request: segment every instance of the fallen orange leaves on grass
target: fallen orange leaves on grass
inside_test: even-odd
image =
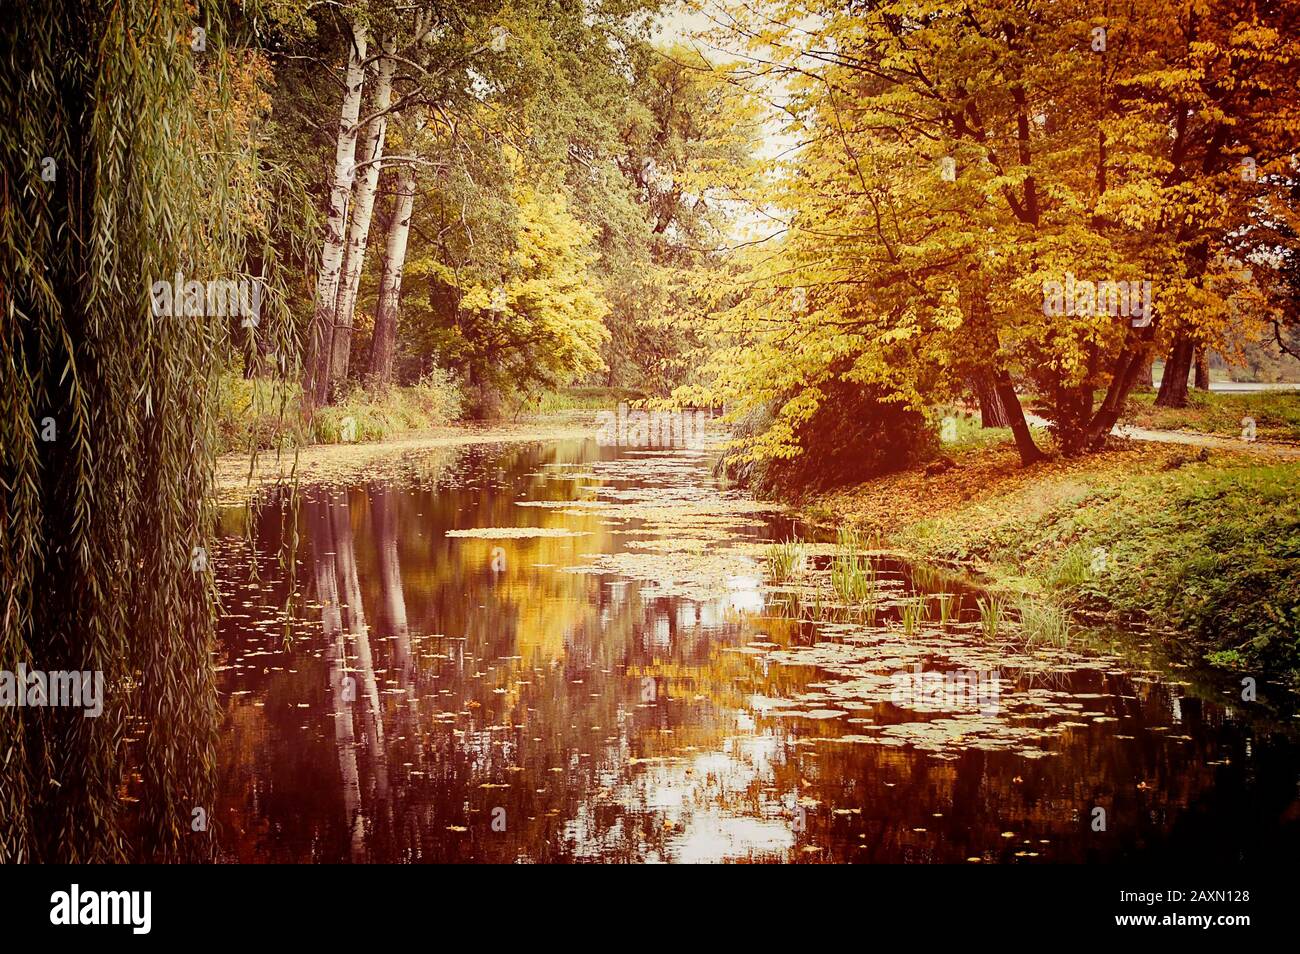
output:
[[[838,520],[887,537],[912,524],[980,505],[990,505],[1031,488],[1047,502],[1064,485],[1076,485],[1081,481],[1094,482],[1112,475],[1116,480],[1131,474],[1159,469],[1187,450],[1170,445],[1128,443],[1079,459],[1056,458],[1023,467],[1013,445],[1007,444],[969,450],[954,457],[955,467],[930,475],[922,468],[891,474],[857,486],[822,495],[813,502],[815,511],[830,511]]]

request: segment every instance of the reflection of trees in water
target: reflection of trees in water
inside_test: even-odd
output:
[[[314,594],[321,606],[324,663],[335,760],[334,782],[320,793],[305,785],[295,795],[307,804],[292,813],[279,801],[273,827],[286,825],[328,857],[328,831],[346,819],[337,857],[425,858],[484,852],[478,836],[490,831],[490,808],[504,801],[500,790],[480,788],[527,764],[529,777],[558,782],[550,767],[564,767],[563,784],[550,786],[572,802],[575,777],[590,777],[573,748],[602,757],[603,741],[557,746],[556,725],[616,725],[616,694],[601,690],[602,701],[568,692],[571,678],[583,678],[563,650],[581,645],[599,609],[599,584],[583,577],[537,571],[533,562],[570,562],[572,542],[510,541],[504,569],[477,540],[449,542],[441,531],[456,525],[509,525],[521,516],[510,497],[469,488],[409,493],[374,484],[366,507],[358,494],[333,493],[307,501],[303,514],[313,565]],[[528,797],[506,801],[508,829],[495,839],[508,860],[521,843],[554,841],[571,805],[525,791]],[[280,747],[311,745],[291,707],[269,705],[266,710],[236,709],[236,745],[249,736],[243,725],[254,710],[275,724]],[[319,786],[324,765],[297,752],[285,760],[246,756],[274,775],[278,764],[305,766]],[[258,811],[256,792],[234,789],[246,799],[234,830],[265,838],[266,825],[242,813]],[[292,696],[288,676],[260,674],[264,697]],[[258,538],[278,539],[280,514],[259,512]],[[343,700],[342,675],[357,679],[356,705]],[[315,669],[305,641],[292,668]],[[598,651],[589,664],[609,669],[617,657]],[[469,827],[475,836],[458,840],[447,828]],[[391,786],[386,785],[385,768],[400,766]],[[550,513],[537,513],[542,523],[559,523]],[[393,825],[376,823],[391,808]],[[296,780],[279,777],[276,784],[282,789]],[[532,736],[547,740],[539,752]]]
[[[337,574],[343,599],[342,615],[356,661],[356,670],[361,676],[362,717],[367,747],[374,761],[375,781],[380,799],[386,794],[387,772],[384,755],[384,729],[380,709],[379,691],[369,633],[366,621],[356,559],[349,497],[336,492],[329,502],[329,513],[332,526]]]
[[[315,570],[315,599],[321,604],[322,628],[325,644],[337,752],[352,860],[357,861],[364,859],[365,819],[362,807],[360,779],[355,740],[352,702],[356,699],[355,679],[347,666],[347,650],[343,624],[342,605],[338,586],[339,572],[333,525],[326,505],[315,501],[307,505],[308,521],[313,537],[313,559]]]
[[[395,661],[401,681],[408,685],[413,675],[414,661],[411,648],[410,633],[402,584],[400,555],[398,550],[397,519],[395,500],[396,493],[390,483],[375,483],[366,488],[370,501],[377,556],[379,566],[378,575],[385,623],[394,639]]]

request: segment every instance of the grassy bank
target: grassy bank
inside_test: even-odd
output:
[[[461,395],[449,375],[439,371],[428,375],[417,384],[372,393],[357,388],[334,404],[319,409],[309,426],[303,422],[300,410],[301,388],[295,383],[277,382],[270,379],[248,379],[236,374],[223,375],[218,383],[217,406],[218,453],[303,447],[307,445],[383,441],[408,437],[454,423],[461,414]]]
[[[647,398],[647,394],[636,390],[606,387],[572,387],[542,393],[524,406],[527,411],[544,414],[581,410],[586,411],[615,410],[620,402],[632,405]]]
[[[1243,431],[1243,418],[1254,419],[1256,438],[1262,441],[1300,442],[1300,391],[1271,391],[1238,393],[1189,391],[1187,408],[1178,409],[1155,407],[1155,393],[1139,393],[1131,396],[1122,423],[1144,428],[1205,433],[1225,437],[1240,437]]]
[[[1235,454],[1136,444],[1078,461],[1057,460],[1022,469],[1012,447],[1002,444],[954,448],[955,468],[932,475],[912,470],[817,499],[808,510],[813,519],[860,527],[921,560],[958,562],[988,575],[994,588],[1034,598],[1069,612],[1145,626],[1165,635],[1172,648],[1186,657],[1294,681],[1300,678],[1300,465]]]
[[[222,375],[216,387],[218,454],[256,450],[293,449],[322,444],[369,443],[409,439],[460,421],[464,407],[462,394],[450,375],[437,369],[413,386],[393,387],[378,394],[355,388],[335,403],[318,409],[309,427],[301,415],[301,387],[295,382],[280,382],[265,378],[248,379],[233,373]],[[642,392],[618,388],[574,387],[535,395],[509,407],[500,424],[525,417],[583,411],[614,410],[621,401],[631,404],[646,399]]]

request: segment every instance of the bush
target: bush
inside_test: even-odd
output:
[[[233,371],[218,378],[216,397],[216,423],[219,452],[247,452],[253,449],[266,450],[280,446],[299,447],[309,443],[342,443],[347,436],[354,441],[378,441],[453,423],[461,414],[461,393],[449,372],[435,368],[410,387],[394,387],[380,393],[354,388],[338,403],[318,409],[308,434],[301,419],[301,388],[298,383],[265,378],[247,379]],[[352,422],[351,435],[344,434],[349,417]]]
[[[436,366],[428,372],[409,390],[416,405],[423,413],[427,421],[435,422],[439,426],[444,426],[460,419],[463,406],[463,399],[459,386],[451,372]]]
[[[226,372],[217,380],[215,408],[218,453],[271,449],[280,445],[299,446],[303,441],[299,413],[301,389],[297,382],[288,382],[265,378],[246,378],[236,372]]]
[[[901,470],[936,455],[937,438],[925,415],[896,402],[886,402],[876,389],[853,382],[836,381],[825,387],[826,394],[813,416],[796,428],[795,438],[802,451],[796,457],[741,461],[732,456],[723,465],[729,476],[763,494],[819,492],[860,483],[888,472]],[[774,420],[774,409],[759,409],[736,423],[735,434],[741,440],[765,432]]]
[[[313,422],[313,438],[316,443],[341,443],[348,439],[357,442],[379,441],[452,423],[459,417],[462,403],[459,389],[448,372],[436,367],[411,387],[394,387],[382,392],[370,392],[355,387],[342,400],[318,410]],[[351,420],[351,434],[345,433]]]

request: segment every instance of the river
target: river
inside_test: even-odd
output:
[[[704,450],[622,450],[567,440],[432,448],[370,462],[364,471],[223,510],[215,562],[224,609],[219,625],[218,680],[224,710],[214,833],[225,861],[406,862],[1067,862],[1137,860],[1227,862],[1288,856],[1300,845],[1299,755],[1293,721],[1238,699],[1234,681],[1207,682],[1158,656],[1140,637],[1122,637],[1105,651],[1022,646],[1009,623],[991,638],[967,584],[875,557],[876,595],[871,613],[840,607],[805,583],[774,585],[764,560],[768,543],[801,531],[786,514],[717,483]],[[812,546],[809,577],[825,574],[834,546]],[[925,619],[902,620],[916,593],[926,607]]]

